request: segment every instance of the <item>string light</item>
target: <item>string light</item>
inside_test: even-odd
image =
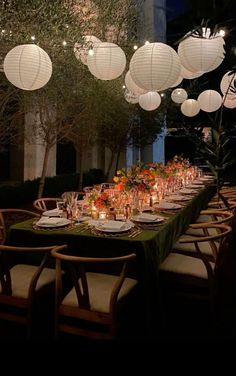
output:
[[[126,89],[126,86],[124,85],[121,87],[124,89]]]
[[[133,47],[134,50],[137,50],[138,48],[137,44],[136,46],[135,44]]]
[[[63,46],[66,46],[67,44],[68,43],[64,40],[62,43]]]
[[[219,30],[219,35],[222,37],[224,37],[226,33],[227,32],[223,29]]]
[[[36,39],[35,36],[31,36],[31,40],[35,41],[34,40]]]
[[[148,41],[149,40],[145,41],[145,45],[149,45],[151,43]]]
[[[88,52],[89,55],[92,56],[94,55],[94,50],[90,48]]]

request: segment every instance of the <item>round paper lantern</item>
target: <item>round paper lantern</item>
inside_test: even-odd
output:
[[[222,62],[225,56],[224,43],[225,45],[224,39],[218,34],[210,37],[209,32],[205,32],[204,37],[197,35],[188,37],[181,42],[178,47],[178,54],[180,58],[181,64],[188,70],[194,72],[209,72],[217,68]]]
[[[41,88],[46,85],[50,78],[52,73],[52,63],[49,56],[43,49],[38,46],[34,44],[23,44],[15,47],[9,51],[4,60],[4,72],[8,80],[15,86],[21,89],[26,90],[35,90]]]
[[[186,100],[188,96],[187,92],[183,89],[182,88],[178,88],[174,90],[173,90],[171,94],[171,100],[172,98],[173,102],[178,103],[182,103]]]
[[[206,112],[213,112],[219,109],[222,104],[222,98],[220,94],[217,91],[213,90],[205,90],[199,95],[197,100],[199,104],[201,110],[205,111]]]
[[[139,87],[138,87],[132,79],[130,73],[130,71],[129,70],[126,74],[125,79],[125,84],[128,90],[129,91],[133,93],[138,95],[138,96],[147,92],[146,90]]]
[[[176,82],[179,77],[181,68],[179,58],[177,54],[174,49],[167,45],[163,43],[150,43],[139,48],[133,55],[130,62],[130,71],[131,77],[137,86],[146,90],[151,91],[156,91],[164,90],[168,88]]]
[[[226,92],[231,93],[233,93],[236,88],[236,73],[230,74],[230,71],[228,71],[222,78],[220,85],[220,87],[222,94],[226,94]]]
[[[126,101],[132,104],[135,104],[139,102],[139,96],[133,93],[126,90],[125,93],[125,97]]]
[[[181,68],[181,76],[186,79],[194,79],[199,77],[205,73],[201,71],[199,72],[192,72],[188,70],[182,65]]]
[[[236,95],[235,97],[231,97],[227,95],[225,100],[223,100],[223,105],[227,108],[231,109],[236,107]]]
[[[145,110],[150,111],[154,110],[159,107],[159,106],[161,103],[161,96],[156,92],[149,92],[139,96],[139,105]]]
[[[94,55],[88,54],[87,59],[87,63],[89,71],[97,78],[103,80],[111,80],[116,78],[120,76],[123,72],[125,68],[126,64],[126,58],[125,54],[121,48],[117,45],[113,43],[103,42],[96,46],[94,51]]]
[[[181,81],[182,83],[183,77],[181,75],[180,73],[180,75],[174,84],[173,84],[169,87],[175,87],[179,85],[180,85]]]
[[[74,51],[76,58],[82,62],[83,64],[87,65],[87,59],[88,53],[90,49],[94,50],[95,49],[97,45],[101,43],[101,40],[96,37],[92,35],[87,35],[82,37],[83,39],[83,44],[75,43],[74,47]]]
[[[193,99],[186,99],[181,105],[181,111],[185,116],[192,117],[198,114],[200,110],[200,107],[197,101]]]

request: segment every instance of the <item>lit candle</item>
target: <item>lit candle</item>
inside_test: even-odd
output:
[[[91,217],[94,219],[98,219],[98,208],[97,210],[96,206],[93,205],[91,209]]]
[[[99,214],[99,219],[106,219],[106,215],[107,215],[106,211],[100,211]]]

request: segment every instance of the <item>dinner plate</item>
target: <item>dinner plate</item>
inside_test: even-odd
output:
[[[116,228],[118,229],[112,228],[106,228],[105,225],[106,224],[100,225],[95,226],[95,229],[102,232],[113,233],[117,233],[126,232],[130,230],[133,226],[131,223],[124,222],[124,226],[121,228]]]
[[[172,196],[168,196],[169,201],[170,200],[177,201],[187,201],[191,199],[190,197],[179,195],[170,195]]]
[[[157,216],[154,216],[155,219],[147,218],[141,218],[143,217],[138,215],[131,218],[132,221],[137,223],[152,224],[156,224],[164,221],[165,218]]]
[[[50,218],[48,218],[48,221],[43,222],[41,221],[40,223],[40,220],[36,222],[36,224],[38,227],[47,228],[57,228],[66,226],[70,224],[72,222],[68,219],[64,218],[57,218],[58,220],[57,222],[53,221],[50,222]],[[53,218],[55,217],[50,217]]]
[[[155,204],[155,208],[167,210],[178,209],[182,208],[182,206],[180,204],[168,202],[166,201],[164,202],[162,202],[156,205]]]

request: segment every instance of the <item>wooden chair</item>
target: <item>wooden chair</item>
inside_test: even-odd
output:
[[[51,258],[51,251],[54,246],[46,247],[20,247],[0,245],[0,319],[19,323],[25,325],[27,330],[27,337],[30,338],[32,333],[33,310],[37,301],[50,291],[54,291],[55,281],[55,269],[51,269],[45,266],[48,258]],[[24,257],[33,257],[33,258],[37,257],[39,261],[38,265],[32,265],[24,262]],[[15,258],[20,259],[20,263],[15,261]]]
[[[160,276],[163,284],[168,285],[168,290],[172,289],[175,293],[188,295],[191,297],[199,297],[207,299],[212,303],[214,302],[215,288],[215,276],[217,271],[219,255],[224,251],[227,244],[227,238],[232,230],[230,226],[223,224],[203,224],[202,226],[206,229],[214,228],[218,230],[218,234],[213,236],[191,237],[182,238],[180,242],[190,246],[194,245],[195,251],[191,256],[178,253],[176,253],[174,249],[167,257],[160,266]],[[212,262],[202,251],[202,245],[207,243],[215,246],[210,247],[212,254]]]
[[[52,250],[52,256],[56,258],[56,303],[55,326],[55,335],[58,336],[59,332],[64,332],[97,339],[110,339],[115,337],[117,333],[117,311],[137,284],[137,280],[129,278],[126,275],[129,261],[133,260],[137,255],[131,254],[119,257],[103,258],[89,258],[69,255],[64,253],[66,246],[61,246]],[[108,274],[88,272],[87,269],[92,264],[98,265],[105,264],[109,265],[113,264],[120,265],[121,269],[119,276],[112,275]],[[71,290],[63,298],[62,271],[62,262],[67,267],[73,286]]]
[[[58,201],[62,201],[63,200],[59,197],[46,197],[37,199],[33,202],[33,206],[38,210],[41,212],[47,211],[48,210],[53,209],[57,207],[57,205],[56,205]]]
[[[39,217],[39,214],[37,213],[22,209],[16,209],[12,208],[14,209],[0,209],[0,244],[4,244],[6,243],[10,226],[18,222],[21,222],[28,219],[36,217]]]

